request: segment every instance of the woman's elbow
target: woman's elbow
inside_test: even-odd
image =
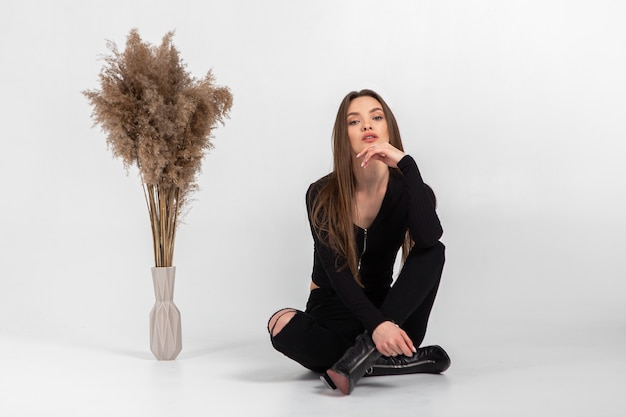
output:
[[[443,234],[443,229],[440,227],[432,233],[420,235],[413,239],[415,247],[416,246],[423,249],[427,249],[436,246],[441,243],[440,240]]]

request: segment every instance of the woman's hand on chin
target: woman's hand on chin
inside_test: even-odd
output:
[[[405,156],[404,152],[396,148],[387,142],[382,142],[384,143],[374,144],[369,146],[356,155],[356,159],[362,158],[361,167],[366,169],[371,159],[378,160],[393,168],[397,168],[398,162]]]

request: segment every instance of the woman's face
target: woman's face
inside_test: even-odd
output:
[[[367,147],[377,143],[389,142],[389,137],[387,121],[380,102],[374,98],[369,96],[362,96],[352,100],[348,106],[347,117],[348,135],[352,149],[355,155]]]

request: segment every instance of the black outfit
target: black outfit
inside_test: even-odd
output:
[[[398,169],[391,169],[386,192],[379,212],[369,228],[365,229],[354,226],[358,249],[360,254],[359,269],[363,288],[359,286],[347,267],[341,268],[345,260],[332,250],[324,239],[320,239],[311,226],[314,241],[313,282],[320,287],[311,291],[304,313],[299,311],[277,335],[271,338],[273,346],[279,351],[307,368],[322,373],[338,360],[364,330],[371,332],[381,323],[388,320],[394,321],[405,330],[416,346],[420,345],[424,337],[430,312],[435,299],[445,259],[445,247],[439,240],[443,232],[435,208],[435,195],[423,181],[416,163],[411,156],[406,155],[398,163]],[[415,243],[395,282],[392,287],[393,266],[407,229]],[[307,208],[310,220],[312,202],[320,189],[328,179],[328,175],[312,184],[307,191]]]

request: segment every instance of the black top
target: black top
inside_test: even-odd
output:
[[[311,185],[307,191],[307,210],[314,241],[314,257],[312,279],[315,284],[323,288],[332,288],[343,302],[363,324],[365,328],[371,332],[382,322],[388,320],[369,298],[366,294],[388,289],[392,283],[393,267],[398,252],[403,242],[407,227],[417,247],[426,248],[434,246],[439,240],[443,233],[440,222],[435,210],[435,197],[433,191],[423,181],[417,165],[411,156],[405,155],[398,163],[399,170],[391,169],[386,192],[380,210],[369,228],[363,229],[355,225],[356,242],[360,259],[360,272],[363,289],[358,285],[347,266],[341,269],[346,263],[346,259],[330,249],[327,241],[321,241],[314,231],[311,221],[312,202],[321,188],[328,180],[329,176],[325,176]]]

